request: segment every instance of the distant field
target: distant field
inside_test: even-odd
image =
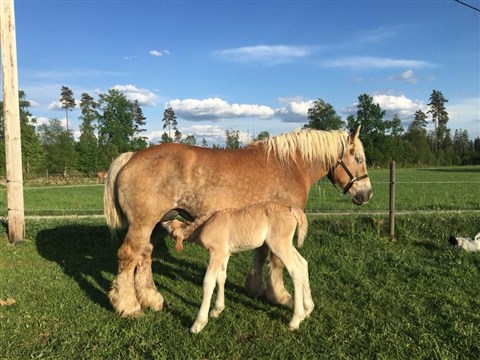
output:
[[[421,169],[396,169],[396,210],[480,210],[480,197],[474,194],[480,194],[480,166]],[[26,215],[99,215],[103,213],[103,184],[94,184],[93,185],[25,187],[24,192]],[[353,205],[348,197],[339,193],[327,179],[320,180],[311,190],[307,210],[311,212],[333,212],[346,210],[360,212],[388,210],[389,182],[389,169],[374,169],[369,172],[374,194],[370,203],[361,207]],[[2,195],[0,199],[0,215],[6,216],[6,196]],[[5,194],[5,188],[1,188],[0,193]]]

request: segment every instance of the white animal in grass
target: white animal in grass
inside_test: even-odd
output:
[[[272,202],[267,202],[236,209],[226,209],[206,215],[189,224],[174,220],[161,223],[175,238],[177,242],[176,250],[181,250],[183,240],[196,241],[209,250],[210,259],[203,285],[203,301],[195,322],[189,331],[196,334],[203,329],[208,320],[210,303],[216,282],[218,289],[215,305],[210,313],[210,317],[217,317],[224,309],[224,287],[226,276],[227,264],[231,253],[259,248],[265,244],[283,263],[287,269],[293,281],[294,287],[294,315],[289,325],[290,330],[298,329],[300,322],[310,315],[314,307],[309,284],[307,262],[298,252],[292,244],[295,231],[298,224],[298,246],[302,245],[308,226],[306,217],[302,209],[286,206]]]
[[[475,236],[473,240],[470,238],[466,238],[460,237],[450,236],[449,240],[448,240],[451,245],[460,247],[461,248],[467,251],[472,252],[480,251],[480,232],[475,235]]]

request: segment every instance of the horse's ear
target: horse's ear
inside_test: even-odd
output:
[[[353,144],[356,138],[358,138],[360,131],[361,127],[361,123],[360,125],[358,125],[356,129],[352,131],[352,132],[349,137],[350,141],[350,144]]]

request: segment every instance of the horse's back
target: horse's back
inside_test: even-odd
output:
[[[202,215],[209,211],[244,206],[271,200],[297,206],[303,206],[308,190],[298,174],[281,168],[275,160],[268,161],[263,149],[253,148],[229,150],[210,149],[174,143],[168,143],[155,146],[136,153],[120,172],[117,182],[121,202],[132,209],[131,213],[136,216],[145,216],[150,212],[161,218],[170,209],[183,209],[194,217]]]

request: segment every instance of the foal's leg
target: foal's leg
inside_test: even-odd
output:
[[[270,258],[269,270],[267,280],[267,284],[266,295],[267,299],[273,303],[287,306],[292,307],[294,303],[292,297],[285,288],[283,278],[283,272],[284,264],[278,258],[275,254],[272,254]]]
[[[306,315],[307,318],[314,309],[314,305],[311,293],[308,270],[308,262],[302,257],[298,251],[294,247],[294,251],[300,267],[303,273],[303,303]]]
[[[218,272],[219,272],[224,262],[224,257],[214,256],[211,250],[209,264],[204,278],[203,287],[203,297],[201,306],[194,323],[190,329],[191,333],[199,333],[205,326],[208,321],[208,312],[210,305],[211,300],[215,286],[215,282],[218,276]]]
[[[210,317],[217,317],[221,314],[224,309],[225,305],[224,294],[225,283],[227,275],[227,268],[228,262],[230,255],[228,255],[224,261],[218,273],[217,278],[217,293],[216,302],[214,308],[210,312]]]
[[[253,253],[253,259],[251,267],[248,273],[246,278],[245,287],[247,294],[253,297],[262,297],[265,293],[265,288],[262,275],[263,271],[263,267],[269,251],[268,247],[265,243],[259,248],[255,249]]]
[[[142,314],[140,303],[138,302],[134,286],[134,274],[135,268],[141,259],[144,250],[149,241],[149,236],[152,228],[144,227],[137,225],[132,225],[129,229],[121,246],[118,251],[118,272],[117,276],[113,282],[109,294],[109,298],[115,310],[123,317],[136,316]]]
[[[296,251],[290,239],[276,239],[277,243],[268,243],[271,249],[278,257],[284,264],[292,279],[294,287],[294,314],[292,319],[289,324],[290,330],[295,330],[299,328],[299,324],[306,316],[304,307],[303,290],[304,280],[303,282],[304,272],[301,268],[301,265],[295,253]]]
[[[151,309],[155,311],[159,311],[163,309],[164,301],[163,297],[156,289],[152,274],[151,262],[151,256],[153,249],[153,245],[149,242],[145,247],[141,255],[141,259],[138,264],[135,274],[135,287],[137,299],[142,307]]]

